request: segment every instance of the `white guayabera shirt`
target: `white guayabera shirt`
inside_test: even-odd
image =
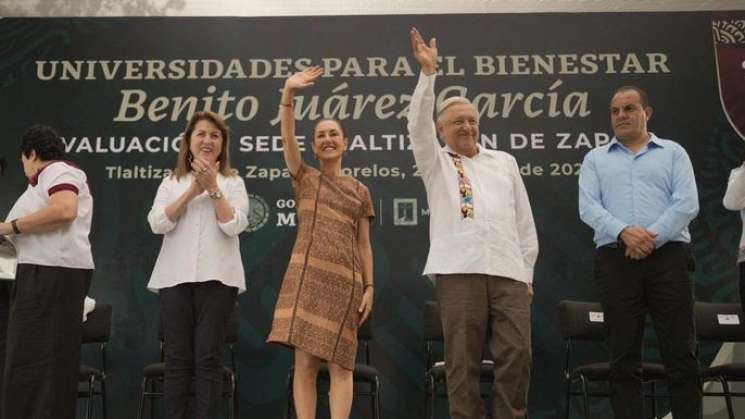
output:
[[[479,147],[479,152],[472,158],[460,156],[465,174],[470,181],[473,195],[473,218],[464,218],[461,214],[461,196],[458,172],[451,156],[452,150],[439,144],[433,119],[435,100],[434,88],[435,76],[421,73],[411,100],[408,117],[408,128],[416,162],[426,189],[430,212],[430,248],[424,274],[434,278],[438,274],[483,274],[506,277],[526,283],[532,283],[534,266],[538,253],[538,241],[529,200],[515,158],[506,153]]]

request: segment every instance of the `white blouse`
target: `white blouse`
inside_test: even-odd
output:
[[[175,222],[168,219],[165,212],[166,207],[180,197],[191,185],[193,176],[189,174],[178,180],[173,176],[164,178],[158,190],[153,205],[148,215],[148,221],[154,234],[164,234],[163,243],[149,282],[147,288],[153,292],[180,284],[217,280],[228,286],[237,287],[239,293],[246,289],[238,236],[248,226],[248,197],[243,179],[239,176],[225,177],[218,173],[217,185],[234,210],[233,218],[225,223],[219,223],[212,200],[205,192],[190,201],[181,217]]]
[[[94,265],[89,238],[93,209],[93,200],[88,187],[86,174],[71,163],[64,161],[54,161],[41,169],[31,180],[26,190],[18,199],[7,216],[8,221],[34,213],[48,206],[51,195],[62,190],[72,191],[78,195],[78,213],[73,221],[57,229],[47,232],[9,236],[18,250],[18,263],[81,269],[93,269]]]
[[[740,166],[731,171],[726,192],[723,201],[724,208],[735,211],[740,211],[741,218],[745,224],[745,166]],[[740,242],[737,262],[739,263],[745,261],[745,230],[742,231]]]

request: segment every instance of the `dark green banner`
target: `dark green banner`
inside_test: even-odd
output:
[[[114,305],[113,337],[109,347],[110,418],[134,417],[143,366],[158,359],[158,299],[145,288],[162,240],[147,226],[146,217],[159,182],[173,168],[181,132],[191,112],[208,108],[223,115],[231,129],[231,157],[251,196],[251,225],[240,241],[249,290],[240,296],[241,314],[238,368],[242,417],[277,418],[284,416],[287,372],[292,358],[288,350],[265,344],[273,309],[296,232],[295,203],[282,156],[277,113],[280,90],[286,76],[309,65],[324,65],[327,75],[298,98],[297,118],[306,160],[314,164],[306,142],[315,120],[325,115],[342,119],[349,137],[349,150],[343,161],[347,171],[369,186],[377,214],[372,234],[376,287],[372,360],[382,374],[384,419],[407,419],[424,414],[424,346],[422,334],[422,305],[434,296],[432,284],[421,276],[428,248],[428,206],[407,139],[405,114],[419,68],[410,53],[408,30],[414,24],[426,37],[436,37],[442,60],[436,91],[443,97],[457,94],[469,97],[480,109],[482,145],[506,151],[517,157],[531,200],[540,240],[533,309],[533,375],[530,419],[557,418],[563,410],[563,343],[558,331],[557,304],[561,299],[598,300],[592,272],[593,246],[591,230],[579,221],[577,209],[577,175],[584,153],[611,140],[608,106],[614,88],[633,83],[647,90],[655,112],[649,126],[656,135],[682,143],[692,158],[699,187],[702,211],[691,227],[697,263],[697,299],[733,302],[736,294],[735,255],[740,229],[737,215],[722,209],[721,200],[729,174],[744,146],[721,107],[712,26],[734,16],[703,13],[560,14],[305,17],[291,18],[206,18],[0,19],[0,112],[3,130],[0,152],[11,163],[0,181],[0,215],[4,215],[26,186],[16,150],[24,129],[37,122],[54,126],[64,138],[71,158],[88,173],[95,209],[92,240],[96,265],[91,296]],[[354,417],[367,417],[367,403],[356,403]],[[656,343],[650,335],[644,352],[655,357]],[[602,347],[582,353],[603,359]],[[607,412],[607,405],[597,404],[597,411]],[[442,418],[447,407],[438,404]]]

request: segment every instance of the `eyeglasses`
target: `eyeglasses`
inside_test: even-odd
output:
[[[461,157],[453,153],[447,153],[451,156],[459,178],[459,190],[461,198],[461,215],[463,219],[468,218],[474,218],[473,195],[472,185],[469,178],[466,175]]]

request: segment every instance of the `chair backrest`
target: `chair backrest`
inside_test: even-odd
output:
[[[358,327],[358,331],[357,335],[359,343],[358,350],[361,350],[363,358],[358,358],[358,363],[360,362],[359,359],[364,359],[364,363],[367,365],[371,365],[371,358],[370,343],[373,338],[373,317],[371,313],[367,319]]]
[[[437,301],[426,301],[423,310],[423,329],[425,341],[443,341],[444,339],[439,304]]]
[[[560,331],[564,339],[595,341],[603,341],[605,338],[603,311],[599,302],[585,302],[566,300],[559,301],[559,311]]]
[[[367,341],[372,340],[373,336],[373,331],[372,333],[373,325],[372,327],[373,319],[371,314],[365,322],[358,326],[358,340]]]
[[[742,306],[738,303],[716,303],[696,302],[694,307],[695,315],[696,334],[699,340],[704,340],[722,342],[745,342],[745,318],[743,315]]]
[[[82,343],[98,343],[107,342],[110,337],[112,310],[112,306],[109,304],[96,303],[94,310],[87,315],[87,320],[82,323]]]

